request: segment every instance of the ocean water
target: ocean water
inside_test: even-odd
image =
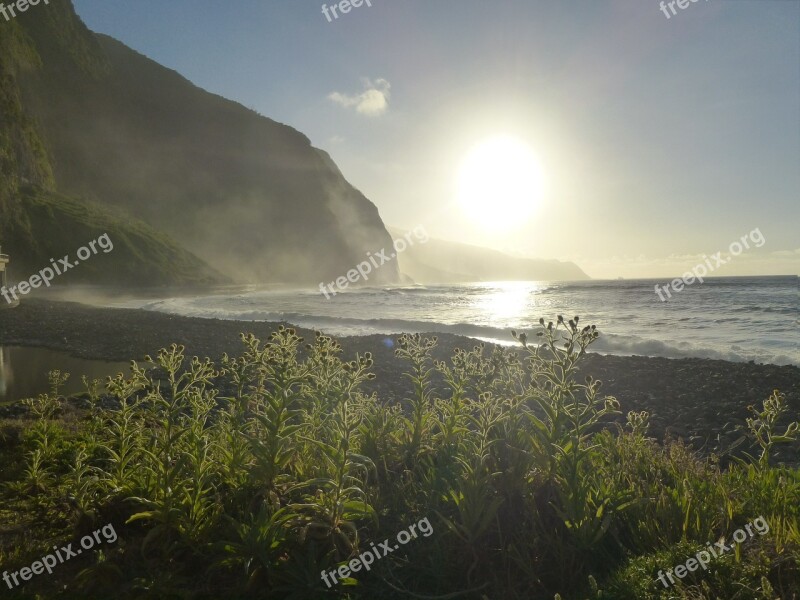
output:
[[[534,331],[540,317],[553,321],[558,313],[567,317],[580,316],[580,324],[596,324],[602,335],[591,349],[604,354],[712,358],[733,361],[800,365],[800,331],[798,317],[798,277],[745,277],[741,278],[714,278],[690,286],[663,303],[654,292],[654,285],[666,280],[634,280],[571,282],[506,282],[353,289],[326,300],[319,291],[280,291],[255,288],[210,291],[207,295],[140,299],[112,304],[187,316],[250,321],[258,320],[283,321],[339,336],[425,332],[446,332],[506,344],[514,343],[509,331]]]

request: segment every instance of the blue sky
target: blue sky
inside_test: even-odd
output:
[[[374,0],[328,23],[319,0],[73,0],[79,14],[91,29],[111,35],[210,91],[232,99],[305,133],[315,145],[329,151],[347,178],[376,204],[387,224],[405,229],[423,224],[432,236],[489,246],[520,255],[573,260],[594,277],[676,276],[758,227],[767,243],[736,258],[717,274],[797,274],[800,257],[800,27],[800,2],[793,0],[700,0],[667,19],[656,0]],[[544,174],[544,191],[530,220],[525,223],[509,210],[505,230],[487,229],[459,208],[458,171],[471,149],[498,135],[511,135],[529,145]]]

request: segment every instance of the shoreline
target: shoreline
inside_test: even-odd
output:
[[[785,393],[790,410],[795,416],[800,410],[800,367],[734,362],[701,358],[669,358],[608,355],[589,353],[582,360],[581,377],[588,374],[603,381],[602,395],[615,395],[620,402],[622,412],[648,410],[651,414],[650,435],[661,441],[665,435],[683,438],[705,452],[721,452],[741,436],[735,426],[744,424],[748,405],[760,405],[776,387]],[[239,338],[241,331],[265,339],[283,323],[223,320],[180,316],[137,309],[101,308],[70,302],[33,299],[12,310],[0,311],[0,345],[34,347],[66,352],[78,358],[116,362],[138,360],[174,342],[186,346],[186,354],[217,359],[224,353],[237,355],[243,347]],[[362,386],[366,393],[376,392],[383,402],[396,402],[410,395],[410,384],[403,374],[408,365],[396,358],[387,340],[395,340],[397,335],[337,337],[348,360],[356,353],[372,352],[375,362],[373,370],[378,377]],[[430,334],[438,337],[439,343],[433,354],[436,359],[449,359],[456,347],[471,348],[480,341],[451,334]],[[295,327],[299,335],[307,340],[313,338],[313,331]]]

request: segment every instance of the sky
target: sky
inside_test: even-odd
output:
[[[678,276],[721,250],[726,257],[731,244],[757,230],[766,242],[731,257],[714,275],[799,274],[800,257],[800,0],[700,0],[662,9],[656,0],[373,0],[336,17],[318,0],[73,0],[77,11],[89,28],[114,37],[207,90],[225,96],[304,133],[314,145],[329,152],[348,180],[376,204],[386,225],[404,230],[422,226],[434,237],[494,248],[518,256],[574,261],[593,278]],[[482,189],[503,190],[504,202]]]

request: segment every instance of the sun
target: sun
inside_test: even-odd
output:
[[[466,215],[487,229],[495,231],[509,230],[525,224],[535,212],[541,200],[543,183],[543,175],[540,163],[529,146],[520,139],[509,136],[499,136],[482,142],[471,150],[461,166],[458,178],[458,202]]]

